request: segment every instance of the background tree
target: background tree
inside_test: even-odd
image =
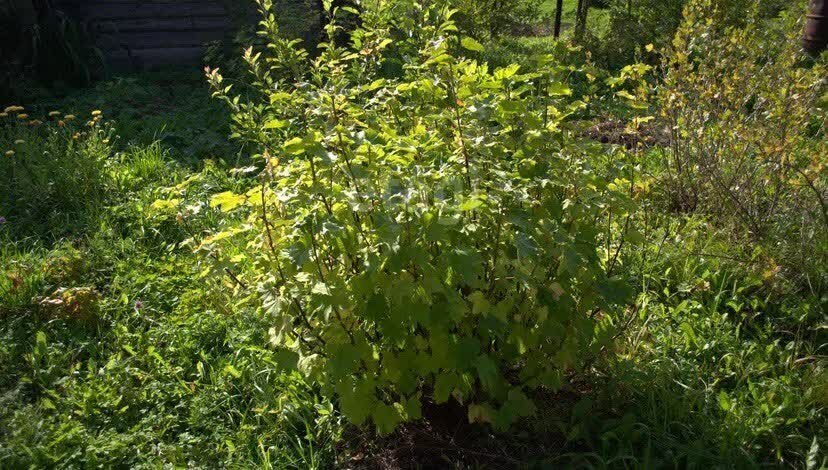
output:
[[[554,24],[554,38],[557,39],[560,37],[561,24],[562,18],[563,0],[557,0],[555,13]]]
[[[576,13],[575,36],[576,39],[579,39],[583,37],[586,31],[586,27],[588,15],[590,4],[590,0],[579,0],[578,3]]]

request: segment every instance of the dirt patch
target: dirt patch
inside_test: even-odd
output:
[[[566,436],[553,422],[566,423],[575,404],[581,396],[581,391],[572,390],[558,392],[544,391],[537,393],[534,398],[541,411],[534,417],[517,424],[509,432],[497,433],[489,426],[469,422],[466,409],[454,400],[442,405],[424,404],[422,420],[402,425],[388,437],[378,437],[371,428],[363,430],[352,428],[346,438],[341,453],[348,456],[344,463],[344,468],[393,470],[443,468],[467,468],[512,469],[540,463],[563,454],[567,448]]]

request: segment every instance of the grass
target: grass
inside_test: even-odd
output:
[[[809,469],[825,467],[828,391],[824,357],[825,331],[824,301],[771,290],[772,280],[739,260],[752,255],[698,219],[662,216],[640,250],[632,250],[622,262],[638,282],[639,292],[632,319],[613,356],[595,364],[593,371],[557,394],[539,396],[540,412],[512,433],[493,435],[487,428],[469,425],[464,416],[439,407],[427,413],[428,421],[406,427],[384,440],[346,425],[334,404],[321,398],[314,385],[305,383],[268,344],[270,319],[235,294],[233,279],[193,253],[187,242],[190,233],[210,231],[226,222],[207,202],[210,194],[250,184],[228,170],[245,164],[240,149],[226,139],[226,115],[210,101],[200,78],[192,74],[150,74],[116,79],[60,97],[41,94],[35,108],[70,110],[82,116],[97,108],[115,122],[116,138],[108,150],[103,210],[74,209],[90,218],[55,237],[15,237],[10,221],[0,227],[0,468],[163,467],[305,468],[403,466],[470,468],[659,468],[784,466]],[[175,192],[197,211],[185,229],[178,220],[153,213],[152,203]],[[48,300],[64,302],[54,308],[45,306]]]
[[[173,154],[189,164],[189,158],[157,141],[142,146],[143,135],[132,135],[124,149],[111,156],[108,209],[94,222],[72,232],[70,237],[47,247],[28,238],[13,243],[5,232],[16,219],[0,229],[3,241],[0,256],[0,400],[0,468],[35,467],[121,467],[171,465],[213,466],[222,461],[228,466],[276,468],[327,468],[333,459],[332,444],[341,427],[330,403],[322,403],[313,390],[292,374],[284,372],[266,348],[268,321],[251,310],[235,309],[220,285],[206,287],[200,260],[187,249],[172,249],[186,234],[173,222],[152,219],[146,212],[162,187],[180,182],[194,173],[203,176],[203,192],[233,184],[225,171],[200,161],[197,171],[173,159]],[[79,311],[69,302],[47,310],[42,301],[55,298],[58,287],[74,292],[95,291],[94,299]],[[118,89],[117,100],[125,99],[124,93],[142,95],[146,86]],[[215,221],[204,216],[201,229]],[[72,97],[72,105],[90,97]],[[107,103],[95,102],[94,106],[108,109]],[[193,201],[207,196],[194,192]]]

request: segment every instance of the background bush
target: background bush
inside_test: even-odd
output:
[[[803,62],[798,39],[802,30],[801,13],[804,3],[800,2],[778,21],[767,21],[757,3],[745,11],[739,25],[731,26],[724,16],[709,20],[718,3],[707,0],[691,1],[685,11],[685,18],[664,63],[667,74],[660,92],[660,105],[672,133],[670,150],[664,152],[667,175],[664,181],[676,210],[703,212],[721,225],[730,227],[740,234],[772,244],[778,262],[805,286],[820,291],[825,285],[826,243],[828,231],[827,180],[824,168],[828,145],[825,135],[826,113],[820,99],[825,94],[827,70],[824,60],[813,64]]]

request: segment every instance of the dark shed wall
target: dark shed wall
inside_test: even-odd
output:
[[[145,69],[168,65],[187,65],[198,64],[204,52],[206,43],[224,38],[234,28],[230,16],[221,2],[213,0],[55,0],[56,6],[85,25],[95,39],[96,46],[100,49],[110,66],[117,68]]]

